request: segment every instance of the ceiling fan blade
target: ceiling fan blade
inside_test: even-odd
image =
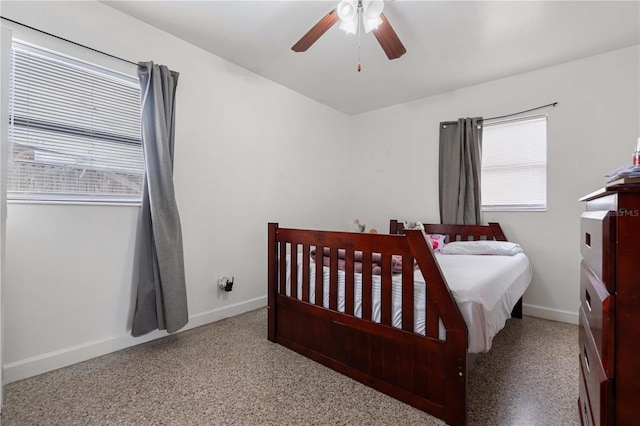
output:
[[[401,57],[406,52],[405,48],[385,16],[381,14],[382,23],[373,32],[376,38],[390,60]]]
[[[330,28],[339,20],[339,18],[335,8],[326,15],[302,37],[292,48],[293,51],[298,52],[304,52],[313,44]]]

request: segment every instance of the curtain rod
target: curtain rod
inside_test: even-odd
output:
[[[496,117],[486,118],[479,117],[477,118],[482,118],[483,121],[494,120],[505,118],[537,110],[545,108],[551,106],[555,107],[558,103],[559,102],[554,102],[549,104],[522,111],[514,113]],[[457,121],[449,121],[445,122],[442,122],[439,124],[444,125],[449,125],[456,124],[459,122]]]
[[[558,103],[559,102],[554,102],[549,104],[522,111],[514,113],[501,116],[494,117],[482,119],[485,120],[493,120],[511,117],[517,115],[537,110],[545,108],[551,106],[555,107]]]
[[[138,67],[138,63],[133,62],[123,58],[101,51],[79,43],[72,41],[45,31],[16,21],[5,17],[4,16],[0,16],[1,19],[8,21],[35,31],[55,38],[75,45],[104,55],[121,61],[129,63]]]

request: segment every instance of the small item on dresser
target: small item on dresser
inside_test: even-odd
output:
[[[636,166],[640,166],[640,137],[638,137],[636,148],[636,149],[633,156],[633,165]]]
[[[611,185],[622,183],[636,183],[640,182],[640,165],[636,165],[632,166],[626,165],[628,166],[623,166],[607,174],[606,176],[608,179],[606,184]]]

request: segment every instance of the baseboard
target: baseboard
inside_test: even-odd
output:
[[[573,324],[578,324],[578,313],[574,312],[556,309],[540,306],[528,304],[523,304],[523,314],[526,315],[549,320]]]
[[[23,379],[77,363],[164,337],[169,334],[163,331],[155,331],[144,336],[135,338],[129,334],[125,334],[106,339],[89,342],[84,344],[70,347],[4,365],[4,384]],[[189,322],[180,332],[184,331],[257,309],[266,306],[267,300],[266,295],[249,300],[189,316]]]

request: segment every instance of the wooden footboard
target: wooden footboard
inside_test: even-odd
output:
[[[436,416],[453,425],[466,424],[466,356],[467,332],[465,323],[422,231],[408,230],[401,235],[367,234],[286,229],[270,222],[268,232],[268,338],[363,383]],[[424,303],[426,324],[423,335],[416,332],[414,310],[415,302],[414,264],[419,267],[428,285],[425,296],[419,303]],[[398,280],[401,275],[401,327],[394,327],[392,316],[392,288]],[[373,300],[379,297],[379,323],[374,318]],[[328,298],[324,299],[325,269],[328,269]],[[439,340],[439,322],[446,329],[445,340]],[[345,284],[338,284],[343,273]],[[338,295],[342,285],[344,298]]]

